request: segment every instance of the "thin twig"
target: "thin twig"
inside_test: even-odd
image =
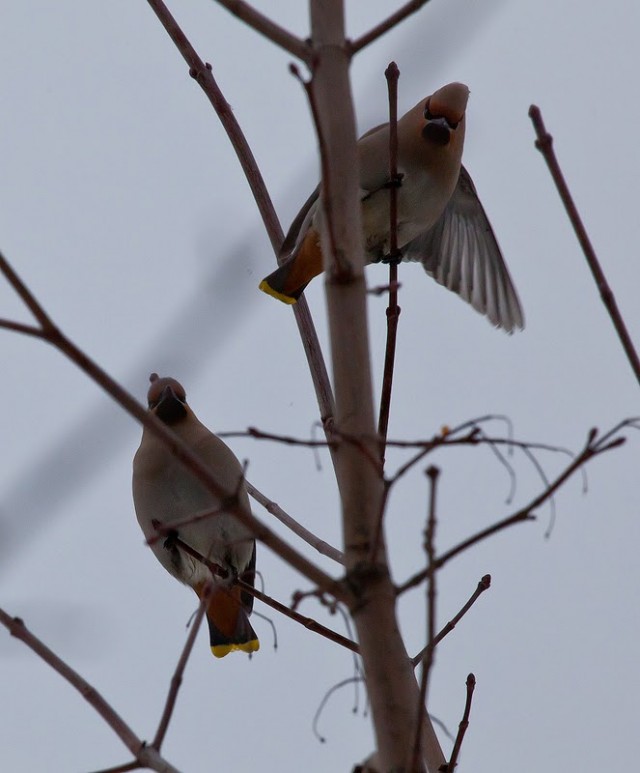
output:
[[[486,416],[467,421],[454,428],[444,427],[440,433],[427,440],[405,440],[387,439],[387,446],[402,449],[419,449],[423,451],[430,451],[442,445],[479,445],[484,444],[503,445],[515,448],[529,448],[533,450],[543,450],[573,455],[570,450],[553,444],[516,440],[511,436],[504,438],[493,437],[482,432],[477,424],[497,418],[496,416]],[[342,440],[357,445],[375,441],[376,437],[367,435],[357,438],[343,432],[336,430],[330,440],[309,439],[265,431],[251,426],[245,430],[217,432],[220,438],[250,438],[281,443],[286,445],[313,448],[337,448]],[[469,429],[468,433],[461,437],[459,435],[464,429]],[[416,464],[413,460],[410,464]]]
[[[320,448],[337,447],[340,439],[334,436],[331,440],[322,440],[298,438],[290,435],[285,435],[277,433],[266,432],[255,427],[250,426],[244,431],[229,431],[217,433],[222,438],[234,438],[245,437],[261,440],[265,440],[277,442],[285,445],[298,446],[303,446],[311,448]]]
[[[188,516],[170,521],[161,522],[155,518],[152,522],[156,533],[146,539],[147,545],[152,546],[174,532],[178,532],[186,526],[196,524],[205,520],[209,520],[223,515],[235,506],[239,506],[239,495],[242,489],[246,487],[246,471],[248,464],[246,460],[243,465],[243,472],[238,481],[235,490],[233,494],[222,499],[216,507],[200,510],[193,514]]]
[[[434,638],[433,645],[427,644],[416,656],[412,658],[412,663],[415,668],[422,662],[430,646],[436,647],[449,633],[453,631],[462,618],[475,603],[482,593],[489,589],[491,582],[491,575],[487,574],[482,577],[477,586],[474,592],[465,604],[460,610],[440,631]]]
[[[393,284],[387,283],[387,284],[372,286],[374,287],[368,287],[366,291],[367,295],[380,296],[384,294],[388,294],[392,289],[399,290],[402,286],[401,282],[396,282]]]
[[[436,630],[436,573],[433,569],[435,562],[436,495],[440,471],[436,466],[430,466],[426,472],[430,485],[428,515],[425,531],[424,547],[426,554],[428,575],[427,594],[427,645],[424,652],[417,710],[413,749],[409,769],[410,773],[421,773],[423,767],[420,762],[421,738],[421,732],[427,704],[429,680],[434,658]]]
[[[425,685],[423,699],[424,706],[427,702],[429,678],[433,664],[435,646],[436,626],[436,573],[432,570],[429,575],[429,580],[427,586],[427,639],[428,649],[424,657],[422,679]],[[440,471],[436,466],[430,466],[426,472],[430,485],[430,490],[428,518],[425,534],[425,549],[428,567],[434,567],[436,557],[435,550],[436,504],[437,487]]]
[[[466,679],[466,696],[465,707],[452,752],[449,762],[444,764],[440,768],[441,773],[453,773],[456,766],[464,736],[469,725],[469,719],[473,694],[476,683],[475,675],[471,672]]]
[[[294,316],[309,368],[319,408],[320,417],[323,429],[328,440],[332,438],[332,429],[334,424],[335,408],[333,392],[315,327],[307,301],[303,294],[292,307]],[[335,468],[335,455],[329,442],[332,462]]]
[[[427,0],[411,0],[386,19],[364,34],[350,43],[350,53],[354,55],[397,25],[410,15],[417,11],[429,1]]]
[[[178,692],[181,686],[184,672],[209,602],[213,588],[213,582],[209,581],[205,587],[197,612],[191,624],[191,628],[170,683],[170,687],[160,721],[152,745],[159,751],[163,743],[176,702]]]
[[[398,265],[401,259],[397,241],[397,205],[398,187],[402,184],[397,167],[398,140],[397,135],[397,99],[398,81],[400,72],[395,62],[391,62],[385,71],[388,87],[389,117],[389,252],[388,260],[389,266],[389,300],[386,312],[387,326],[387,333],[378,425],[378,433],[380,437],[380,451],[383,467],[385,458],[385,449],[388,427],[394,370],[398,323],[401,310],[398,304]]]
[[[534,458],[531,449],[552,451],[558,453],[566,453],[573,457],[572,453],[566,449],[546,444],[516,441],[511,438],[494,438],[484,435],[481,429],[474,425],[474,421],[466,422],[456,428],[443,430],[440,434],[427,441],[401,441],[387,440],[387,447],[408,448],[420,448],[418,452],[406,462],[400,466],[392,476],[384,479],[383,495],[381,499],[373,545],[377,545],[381,537],[384,515],[391,489],[399,480],[430,453],[438,448],[461,446],[488,445],[497,457],[506,467],[510,474],[514,476],[512,469],[506,460],[498,451],[496,445],[506,445],[508,449],[517,448],[523,450],[541,475],[544,484],[548,486],[548,481],[541,467]],[[467,434],[461,437],[456,437],[457,432],[470,427]],[[488,416],[477,420],[481,422],[495,417]]]
[[[275,253],[279,251],[283,236],[281,228],[257,162],[228,102],[225,98],[214,77],[211,67],[202,60],[165,4],[162,0],[148,0],[149,4],[185,61],[189,68],[189,74],[200,86],[214,109],[227,134],[245,174]]]
[[[313,731],[320,743],[326,743],[326,738],[319,733],[317,727],[320,717],[326,705],[333,694],[344,687],[352,683],[365,682],[364,677],[357,675],[358,676],[346,678],[334,685],[325,693],[315,714],[312,725]]]
[[[341,564],[344,560],[342,552],[321,539],[304,527],[287,513],[278,505],[263,494],[245,479],[244,483],[248,494],[265,507],[268,512],[273,515],[304,541],[322,554]],[[156,534],[146,539],[147,545],[152,546],[171,532],[181,530],[186,526],[219,516],[228,511],[228,500],[225,500],[221,506],[204,510],[187,517],[159,524],[156,530]],[[221,433],[227,436],[231,433]]]
[[[413,457],[399,467],[393,475],[388,480],[390,485],[393,485],[413,467],[421,461],[430,453],[438,447],[450,447],[456,445],[478,445],[479,429],[474,427],[464,436],[457,439],[452,431],[442,434],[434,436],[431,440],[412,446],[420,449]],[[402,441],[399,443],[388,441],[386,446],[403,447],[413,447],[401,445]]]
[[[521,448],[522,451],[536,470],[544,485],[549,487],[549,481],[545,471],[531,449],[525,446]],[[549,524],[544,534],[545,538],[549,538],[555,522],[556,514],[556,508],[555,499],[552,495],[549,500],[550,514]],[[587,476],[586,471],[583,467],[581,471],[583,479],[583,490],[586,485]],[[567,449],[558,449],[563,453],[568,453],[573,456]]]
[[[382,479],[383,473],[378,450],[378,436],[370,433],[354,434],[350,432],[342,431],[338,426],[334,426],[333,431],[334,436],[345,441],[357,449],[361,455],[369,464],[378,478]]]
[[[56,329],[51,319],[34,295],[0,252],[1,269],[7,280],[17,294],[31,313],[40,326],[42,334]],[[34,329],[27,326],[28,330],[20,329],[22,326],[17,324],[12,328],[16,331],[34,335]]]
[[[142,767],[138,761],[134,759],[134,761],[113,767],[106,769],[102,769],[98,771],[93,771],[90,773],[128,773],[131,771],[138,770]]]
[[[355,642],[325,626],[313,619],[302,615],[273,598],[250,586],[246,583],[239,581],[240,585],[244,591],[251,593],[254,597],[298,623],[307,629],[324,637],[357,654],[360,653],[359,645]]]
[[[358,645],[340,634],[312,619],[304,616],[291,609],[275,599],[260,591],[252,585],[237,577],[233,581],[245,592],[308,629],[354,652],[359,653]],[[173,537],[174,544],[205,565],[211,571],[214,576],[219,576],[225,572],[221,567],[208,559],[178,537]]]
[[[0,621],[8,630],[10,634],[22,641],[78,691],[85,700],[95,709],[135,757],[141,765],[162,773],[180,773],[172,765],[162,758],[157,750],[143,742],[98,692],[98,691],[46,646],[41,640],[28,630],[20,618],[10,616],[0,608]]]
[[[580,467],[600,452],[589,444],[576,458],[556,479],[553,483],[527,505],[508,517],[466,539],[439,557],[436,563],[436,568],[439,569],[458,554],[490,536],[517,523],[537,519],[532,511],[552,496],[555,491]]]
[[[316,588],[311,590],[304,591],[298,590],[292,596],[292,600],[291,609],[296,610],[305,601],[309,599],[315,599],[331,613],[332,615],[336,613],[339,607],[336,601]],[[343,620],[348,628],[348,618]]]
[[[193,515],[167,522],[153,521],[155,530],[155,534],[146,539],[146,544],[151,547],[158,542],[163,540],[172,533],[191,525],[220,516],[228,512],[231,499],[225,501],[216,508],[210,508],[200,511]]]
[[[597,286],[603,303],[606,308],[638,382],[640,383],[640,359],[616,302],[614,295],[603,271],[595,251],[589,238],[553,149],[553,137],[547,132],[539,107],[531,105],[529,112],[537,137],[535,146],[542,154],[546,162]]]
[[[10,320],[0,319],[0,328],[39,338],[44,338],[42,329],[34,326],[25,324]]]
[[[397,279],[398,273],[398,261],[389,260],[389,301],[386,310],[387,332],[383,373],[378,431],[381,441],[381,457],[384,464],[386,441],[387,436],[394,369],[398,326],[401,309],[397,301],[399,284]]]
[[[308,62],[311,54],[310,48],[307,42],[294,35],[242,0],[216,0],[216,2],[253,29],[277,45],[303,61]]]
[[[263,494],[250,483],[246,481],[247,490],[249,494],[253,499],[261,504],[268,512],[279,520],[300,538],[315,549],[320,553],[330,558],[338,563],[343,564],[344,560],[343,553],[333,546],[318,537],[303,526],[278,505]]]
[[[510,505],[515,493],[516,478],[514,469],[507,459],[499,450],[499,446],[507,446],[507,455],[511,455],[515,449],[521,450],[534,467],[545,487],[550,484],[543,467],[532,451],[546,451],[568,455],[573,459],[576,455],[568,449],[555,445],[530,441],[520,441],[513,438],[511,428],[507,438],[498,438],[487,435],[477,424],[497,419],[501,419],[510,423],[506,417],[489,415],[467,421],[452,429],[444,427],[441,433],[428,440],[399,440],[387,439],[386,446],[404,449],[419,448],[418,452],[406,462],[401,465],[392,476],[384,480],[384,490],[377,522],[377,535],[372,544],[378,544],[385,510],[391,487],[436,448],[487,445],[507,471],[511,482],[511,488],[506,501]],[[326,447],[330,445],[337,447],[340,440],[356,442],[347,436],[335,431],[333,441],[298,438],[291,436],[266,432],[250,426],[246,431],[232,431],[219,433],[222,438],[247,437],[314,449]],[[555,518],[555,502],[552,496],[550,500],[551,516],[550,524],[545,531],[545,538],[549,538]],[[326,543],[311,541],[312,546],[324,553]],[[290,525],[285,516],[281,520],[296,532],[296,528],[305,529],[293,521]],[[463,430],[470,428],[467,434],[461,437],[456,436]],[[586,484],[586,470],[582,468],[581,473]],[[334,557],[333,548],[329,546],[330,552],[325,554]],[[624,422],[633,427],[634,419]],[[299,536],[308,541],[301,531]],[[278,511],[272,513],[280,518]]]

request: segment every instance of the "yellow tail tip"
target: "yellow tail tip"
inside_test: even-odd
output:
[[[287,295],[279,292],[271,287],[268,283],[267,279],[263,279],[259,285],[259,289],[265,293],[279,300],[284,303],[291,305],[296,303],[297,299]]]
[[[233,651],[241,651],[250,654],[259,650],[260,644],[258,639],[254,639],[247,642],[215,645],[211,647],[212,654],[217,658],[221,658]]]

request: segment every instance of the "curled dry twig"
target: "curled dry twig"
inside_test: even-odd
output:
[[[315,713],[313,721],[313,731],[320,743],[326,743],[326,738],[322,735],[321,735],[318,729],[319,720],[331,696],[344,687],[350,684],[358,684],[365,681],[364,676],[360,675],[349,677],[333,685],[324,695]]]
[[[638,419],[629,419],[621,422],[598,438],[598,429],[592,429],[589,433],[584,447],[558,477],[537,496],[526,505],[511,515],[476,533],[439,556],[435,561],[433,571],[438,570],[456,556],[476,544],[497,533],[518,523],[535,520],[537,516],[532,512],[541,504],[551,497],[564,483],[575,472],[593,458],[620,446],[626,441],[625,437],[618,434],[623,428],[636,426]],[[402,593],[411,588],[415,587],[428,578],[430,570],[426,569],[416,574],[398,587],[398,593]]]

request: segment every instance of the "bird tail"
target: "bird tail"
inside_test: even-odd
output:
[[[261,281],[259,289],[284,303],[291,304],[297,302],[309,282],[323,270],[322,256],[318,233],[312,228],[307,233],[303,241],[293,254],[274,271]]]
[[[221,658],[233,651],[238,650],[251,654],[259,649],[259,640],[249,621],[250,606],[246,605],[241,590],[239,586],[227,587],[222,586],[214,589],[209,600],[207,611],[207,618],[210,636],[210,643],[212,654],[216,657]]]
[[[259,289],[269,295],[287,304],[292,304],[296,303],[306,286],[306,284],[299,288],[291,287],[291,283],[288,280],[291,270],[290,262],[288,261],[279,266],[276,270],[262,280],[259,286]]]

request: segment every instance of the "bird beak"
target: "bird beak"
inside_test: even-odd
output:
[[[429,141],[439,146],[445,146],[450,142],[451,130],[449,125],[444,117],[440,117],[429,120],[428,122],[424,127],[422,131],[423,137]]]
[[[156,415],[166,424],[172,424],[186,417],[187,413],[185,405],[176,395],[172,387],[168,384],[163,391],[160,399],[156,406],[155,411]]]

